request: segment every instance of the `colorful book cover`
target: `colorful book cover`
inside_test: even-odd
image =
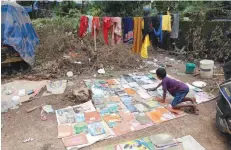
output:
[[[75,116],[76,122],[84,122],[85,120],[85,118],[84,113],[80,112],[81,113],[76,113]]]
[[[110,114],[110,112],[108,108],[106,107],[107,108],[103,108],[99,110],[101,116],[102,118],[105,114],[106,115]]]
[[[119,113],[120,117],[124,120],[122,121],[128,121],[128,122],[135,119],[134,115],[132,115],[134,114],[128,111],[119,111]]]
[[[125,88],[124,90],[127,94],[132,96],[133,95],[137,94],[136,93],[133,89],[129,88]]]
[[[103,116],[104,121],[110,126],[108,127],[113,127],[117,125],[117,123],[122,121],[121,117],[117,114],[116,113],[112,113],[114,114],[111,114]]]
[[[133,103],[132,102],[132,97],[127,95],[125,96],[121,96],[120,98],[122,102],[126,105]]]
[[[116,135],[118,136],[126,134],[134,130],[130,123],[128,122],[119,122],[121,123],[117,123],[117,125],[113,127],[113,129]]]
[[[58,138],[61,138],[71,136],[73,134],[73,130],[71,125],[69,124],[70,125],[67,124],[65,125],[58,125]]]
[[[134,113],[136,120],[142,125],[148,124],[153,122],[152,121],[145,113]]]
[[[91,111],[93,112],[84,112],[85,117],[85,121],[88,123],[97,122],[101,121],[101,118],[99,112],[95,111]]]
[[[108,104],[107,106],[109,110],[110,113],[114,113],[118,112],[118,104]]]
[[[122,144],[119,144],[119,145],[121,149],[122,150],[155,150],[153,145],[149,138],[148,137],[144,137],[144,138],[134,140],[126,142]]]
[[[136,109],[140,112],[145,112],[149,110],[142,104],[139,103],[134,105]]]
[[[93,136],[102,135],[100,134],[105,134],[105,131],[102,124],[100,123],[102,122],[95,122],[93,123],[92,123],[88,125],[88,129],[89,133]]]
[[[164,121],[171,120],[169,119],[174,119],[175,117],[169,110],[163,107],[159,107],[153,110],[154,111],[146,112],[146,114],[154,123],[160,123]]]
[[[129,104],[125,105],[127,109],[131,112],[136,112],[137,111],[136,107],[132,104]]]
[[[84,122],[80,122],[82,123],[73,124],[73,128],[74,134],[87,133],[88,132],[88,128],[86,123]]]
[[[69,147],[81,145],[89,143],[88,142],[87,138],[85,134],[80,134],[78,135],[71,136],[69,137],[63,138],[63,142],[65,147]]]

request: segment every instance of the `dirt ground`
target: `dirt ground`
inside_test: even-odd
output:
[[[61,140],[57,138],[57,123],[56,119],[55,114],[48,115],[48,121],[40,121],[40,108],[30,113],[27,113],[26,110],[30,108],[44,103],[52,105],[54,109],[58,109],[66,107],[75,104],[67,99],[67,92],[62,95],[51,96],[41,97],[31,102],[26,103],[22,105],[19,109],[15,110],[11,110],[6,113],[2,114],[2,118],[3,124],[1,140],[2,140],[2,150],[63,150],[65,149]],[[102,147],[106,145],[114,144],[159,133],[170,133],[177,138],[182,136],[189,135],[193,136],[200,144],[208,150],[230,150],[231,146],[227,144],[228,142],[225,136],[220,133],[216,128],[215,123],[216,107],[215,109],[216,101],[214,100],[203,104],[198,105],[200,112],[199,116],[195,115],[188,114],[184,117],[176,119],[166,122],[138,131],[130,133],[126,135],[98,142],[88,147],[82,148],[85,150],[97,148]],[[185,82],[189,82],[190,83],[198,78],[191,75],[178,76],[170,72],[171,67],[168,71],[171,75]],[[93,78],[93,74],[92,76],[83,76],[72,78],[73,83],[74,81],[74,86],[79,86],[84,83],[80,81],[84,78]],[[178,65],[179,71],[184,72],[184,64]],[[23,141],[28,138],[32,138],[35,140],[27,143],[23,143]],[[114,75],[117,76],[123,72],[116,72],[115,70]],[[67,91],[71,89],[72,87],[68,87]],[[138,71],[143,71],[142,69]]]

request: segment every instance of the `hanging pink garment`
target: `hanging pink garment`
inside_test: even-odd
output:
[[[105,43],[108,45],[108,33],[111,27],[111,18],[109,17],[104,17],[103,20],[103,31]]]
[[[112,31],[112,45],[117,44],[121,41],[122,32],[121,28],[122,29],[121,25],[121,21],[122,21],[121,17],[114,17],[110,20],[112,20],[112,26],[113,24]]]
[[[99,17],[93,17],[92,24],[92,36],[94,36],[94,25],[96,28],[96,36],[100,28],[100,21]]]

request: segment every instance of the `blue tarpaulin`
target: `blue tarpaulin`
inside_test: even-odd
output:
[[[35,46],[39,44],[39,40],[36,32],[31,22],[30,18],[28,14],[23,7],[16,3],[10,2],[2,2],[1,5],[1,44],[4,45],[12,46],[20,55],[23,60],[32,66],[34,65],[35,59]]]
[[[32,10],[32,6],[23,6],[26,12],[30,13],[31,12],[34,10],[38,10],[38,1],[35,1],[33,4],[33,8]]]

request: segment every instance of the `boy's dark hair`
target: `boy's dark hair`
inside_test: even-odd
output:
[[[156,75],[160,78],[162,79],[166,77],[166,70],[163,68],[158,68],[156,71]]]

